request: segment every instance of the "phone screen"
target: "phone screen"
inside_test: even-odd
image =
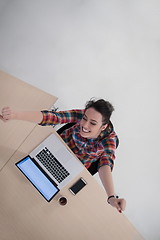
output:
[[[83,178],[81,178],[69,189],[72,193],[72,194],[76,195],[87,183]]]

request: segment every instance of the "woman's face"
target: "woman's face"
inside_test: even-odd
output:
[[[101,132],[102,131],[107,127],[107,123],[106,125],[102,125],[102,115],[93,108],[90,108],[86,110],[82,119],[80,122],[80,135],[85,138],[97,138]]]

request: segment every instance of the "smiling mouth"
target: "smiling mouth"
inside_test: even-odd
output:
[[[85,129],[85,128],[82,127],[82,132],[86,133],[90,133],[90,131]]]

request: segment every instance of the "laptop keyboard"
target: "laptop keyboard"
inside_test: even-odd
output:
[[[68,176],[69,176],[69,173],[62,165],[54,156],[48,149],[46,146],[44,149],[39,152],[36,156],[37,158],[56,180],[60,183]]]

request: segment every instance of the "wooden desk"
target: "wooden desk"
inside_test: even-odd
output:
[[[1,195],[0,200],[0,226],[1,240],[28,240],[32,239],[41,240],[80,240],[84,239],[91,240],[107,240],[141,240],[143,239],[132,225],[123,214],[119,214],[116,210],[106,203],[106,194],[96,181],[85,168],[77,177],[56,195],[54,199],[49,203],[43,198],[20,172],[14,165],[17,161],[25,156],[46,137],[51,133],[54,133],[54,129],[50,127],[45,127],[35,126],[31,131],[19,145],[2,169],[0,173],[0,191]],[[68,189],[81,175],[87,182],[87,186],[80,191],[76,196],[73,196]],[[68,201],[67,205],[61,207],[57,201],[60,196],[65,196]],[[3,155],[8,147],[6,142],[6,146],[2,145]],[[13,132],[14,126],[13,125],[9,128]],[[14,124],[17,125],[16,121]]]
[[[28,84],[4,72],[0,71],[0,111],[5,106],[9,106],[16,110],[24,111],[31,110],[37,110],[48,109],[56,102],[57,98],[47,93]],[[36,125],[35,124],[22,121],[11,121],[6,124],[0,121],[0,170],[4,166],[16,150],[30,133]]]

